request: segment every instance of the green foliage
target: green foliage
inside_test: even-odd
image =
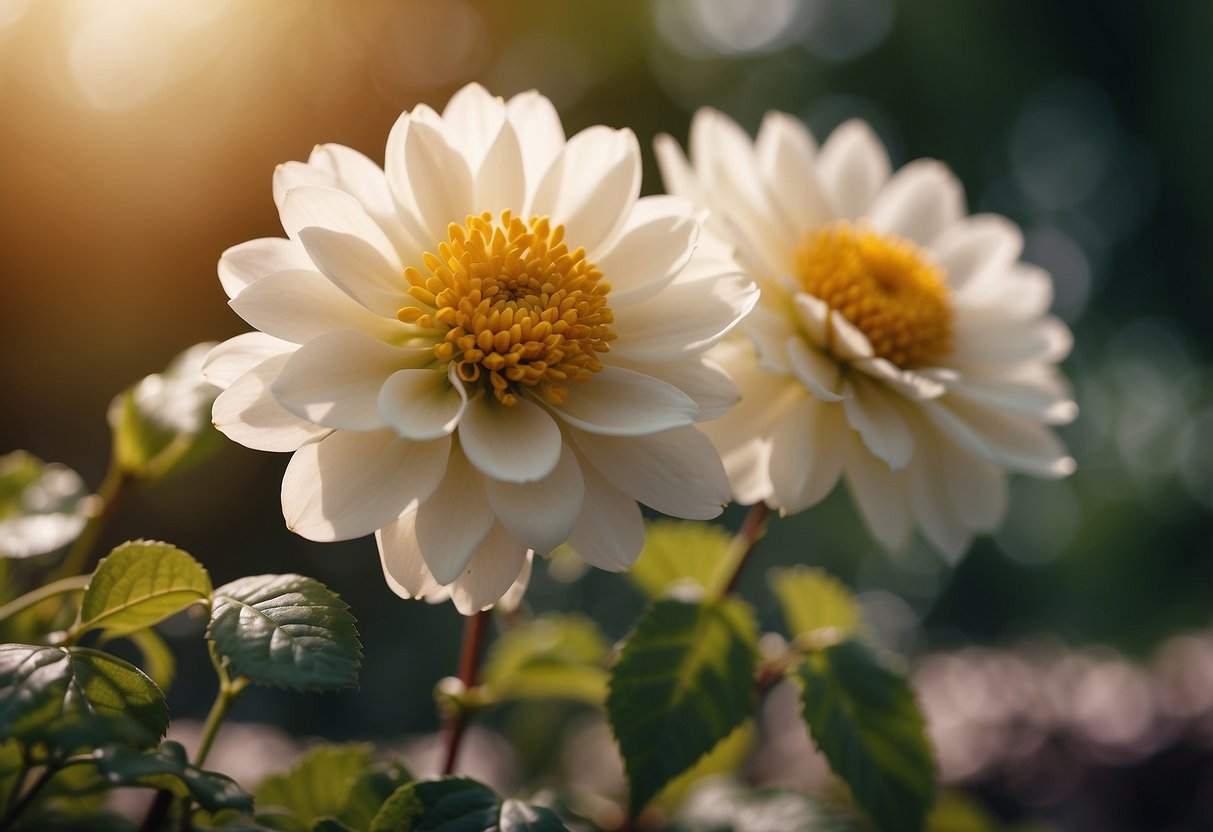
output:
[[[482,676],[483,682],[497,699],[554,698],[571,699],[599,705],[605,701],[608,675],[604,665],[610,647],[596,624],[582,615],[552,613],[534,619],[510,630],[491,646]]]
[[[87,520],[89,505],[89,490],[76,472],[58,463],[48,464],[24,451],[14,451],[0,457],[0,557],[24,558],[52,551],[68,543],[80,534]]]
[[[210,413],[218,389],[204,381],[201,374],[202,363],[213,344],[203,343],[190,348],[175,358],[164,373],[148,376],[116,397],[111,404],[107,414],[113,437],[113,459],[120,470],[137,479],[151,480],[188,467],[208,455],[220,444],[220,434],[212,427]]]
[[[288,771],[268,778],[255,790],[259,822],[279,830],[310,830],[323,821],[331,821],[355,829],[366,829],[383,803],[398,787],[412,779],[407,769],[397,763],[375,763],[372,759],[372,748],[365,744],[315,746]]]
[[[675,520],[652,521],[646,525],[646,540],[641,555],[627,575],[649,598],[660,598],[674,585],[694,584],[702,588],[707,597],[715,597],[722,592],[734,567],[732,536],[720,526],[706,523]]]
[[[810,654],[791,674],[800,682],[802,711],[815,743],[835,771],[849,786],[857,803],[868,812],[882,832],[921,832],[934,797],[935,768],[922,717],[906,679],[883,666],[870,648],[851,638]]]
[[[768,581],[779,602],[791,634],[795,638],[820,629],[833,628],[841,638],[860,630],[860,613],[850,590],[839,581],[821,570],[798,566],[787,569],[770,570]]]
[[[139,786],[169,790],[179,798],[192,797],[204,809],[211,812],[232,809],[248,812],[254,807],[252,797],[233,780],[225,775],[200,769],[188,762],[184,748],[178,743],[166,740],[158,748],[141,752],[119,745],[109,745],[95,752],[97,767],[109,784],[116,786]]]
[[[167,730],[168,713],[162,692],[143,672],[124,661],[94,649],[71,647],[43,647],[14,644],[0,645],[0,736],[13,737],[26,744],[41,744],[63,751],[111,742],[124,742],[146,747],[154,745]]]
[[[250,576],[215,589],[207,635],[220,655],[226,660],[230,674],[245,677],[255,683],[304,690],[324,690],[356,685],[362,653],[353,617],[340,597],[316,580],[293,574]]]
[[[663,786],[694,763],[750,716],[753,707],[757,631],[752,609],[742,601],[727,598],[717,603],[690,603],[672,599],[654,601],[625,644],[611,678],[606,710],[624,759],[631,788],[631,814],[636,815]]]
[[[411,783],[401,787],[386,801],[370,826],[370,832],[410,832],[424,830],[448,830],[452,832],[557,832],[567,829],[557,815],[547,808],[529,805],[517,800],[503,800],[494,792],[478,782],[464,778],[445,778],[438,780]]]
[[[24,767],[24,755],[19,743],[13,739],[7,739],[0,743],[0,806],[8,806],[15,791],[19,786]]]
[[[125,634],[125,637],[135,645],[142,655],[142,670],[163,690],[169,690],[176,673],[176,659],[172,651],[161,635],[151,627]]]
[[[192,604],[209,600],[212,588],[208,572],[190,555],[170,544],[152,541],[131,541],[118,546],[98,564],[82,602],[77,635],[96,629],[104,629],[112,636],[121,636],[154,625]]]

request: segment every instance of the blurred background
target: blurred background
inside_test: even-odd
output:
[[[645,151],[645,191],[661,190],[650,139],[664,131],[684,142],[691,113],[709,104],[754,130],[769,108],[801,116],[820,138],[848,117],[867,118],[888,146],[895,166],[922,155],[946,160],[964,181],[971,209],[1006,214],[1026,229],[1026,259],[1050,269],[1056,284],[1055,310],[1076,332],[1076,351],[1066,364],[1082,413],[1063,433],[1080,467],[1066,482],[1015,481],[1007,522],[953,570],[917,541],[899,555],[884,554],[862,531],[844,493],[803,515],[779,522],[761,547],[759,564],[822,564],[858,590],[883,642],[912,658],[945,773],[1006,820],[1041,819],[1063,829],[1213,829],[1213,523],[1213,343],[1208,322],[1213,299],[1213,7],[1205,0],[1159,4],[1041,0],[661,0],[612,3],[282,0],[0,0],[0,452],[20,448],[75,468],[95,488],[108,461],[105,409],[111,397],[195,342],[222,339],[248,329],[226,306],[214,269],[223,249],[251,238],[281,235],[269,188],[275,163],[306,157],[314,143],[343,142],[381,162],[388,130],[400,112],[424,101],[440,109],[454,89],[474,79],[505,96],[534,86],[554,101],[570,134],[593,123],[633,127]],[[104,542],[144,537],[170,540],[207,563],[218,583],[252,571],[298,571],[321,578],[353,604],[368,651],[361,692],[315,696],[250,691],[234,718],[332,738],[394,738],[434,729],[432,683],[453,671],[460,621],[453,609],[397,600],[383,584],[372,540],[316,545],[286,533],[276,499],[286,458],[227,444],[212,461],[126,501]],[[535,609],[581,609],[621,637],[643,602],[622,577],[539,568],[528,600]],[[174,716],[202,716],[214,693],[210,675],[200,673],[171,692]],[[773,627],[778,620],[759,568],[741,586]],[[179,622],[184,655],[205,663],[196,623]],[[526,759],[516,766],[541,773],[561,763]]]

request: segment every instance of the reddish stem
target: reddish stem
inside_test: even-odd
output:
[[[723,591],[723,595],[727,596],[734,591],[744,567],[749,560],[758,543],[765,535],[769,522],[770,509],[765,503],[759,502],[751,506],[735,539],[738,544],[745,547],[734,571]]]
[[[459,664],[459,676],[464,692],[472,689],[477,683],[479,662],[491,614],[490,610],[485,610],[465,619]],[[446,752],[442,771],[442,775],[450,775],[454,773],[459,748],[470,716],[467,703],[460,703],[445,720],[446,742]]]

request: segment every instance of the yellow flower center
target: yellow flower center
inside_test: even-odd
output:
[[[505,405],[515,405],[520,386],[534,387],[549,401],[558,405],[565,399],[569,380],[584,381],[603,367],[597,353],[607,352],[616,335],[609,326],[614,317],[605,300],[610,288],[594,265],[586,260],[584,249],[568,250],[562,225],[551,226],[548,217],[533,217],[528,223],[506,211],[496,224],[488,213],[448,225],[448,239],[438,245],[438,255],[428,252],[422,256],[427,274],[412,266],[405,270],[409,294],[423,306],[405,306],[398,311],[399,319],[442,334],[434,349],[437,360],[456,363],[458,377],[469,383],[485,378],[497,399]]]
[[[928,260],[914,243],[896,236],[877,233],[869,228],[842,221],[810,233],[797,254],[798,277],[802,289],[842,315],[869,339],[875,354],[902,368],[928,365],[951,352],[953,315],[943,269]]]

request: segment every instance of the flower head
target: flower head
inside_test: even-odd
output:
[[[286,163],[274,173],[274,192],[287,238],[254,240],[225,251],[218,270],[234,310],[257,330],[222,343],[208,358],[207,377],[226,389],[215,402],[214,422],[227,436],[252,448],[295,452],[283,480],[283,509],[289,527],[312,540],[339,540],[375,532],[388,584],[404,597],[432,596],[441,588],[467,614],[497,602],[531,558],[567,541],[588,561],[607,570],[627,569],[642,547],[643,527],[637,501],[678,517],[704,518],[717,515],[730,492],[717,452],[694,423],[720,415],[738,396],[724,372],[702,356],[756,303],[757,290],[718,244],[699,245],[701,217],[688,201],[672,197],[639,198],[640,157],[633,133],[594,126],[567,140],[551,102],[532,91],[503,102],[473,83],[456,94],[441,114],[423,105],[400,117],[388,138],[384,168],[345,146],[320,145],[306,163]]]
[[[803,124],[781,113],[769,113],[754,142],[728,117],[703,109],[692,122],[689,161],[668,135],[657,139],[658,158],[669,190],[712,210],[711,231],[736,247],[739,262],[761,287],[763,297],[745,325],[750,339],[729,339],[711,353],[737,380],[744,399],[726,417],[705,428],[722,451],[736,496],[742,502],[764,501],[787,512],[799,511],[823,499],[843,476],[874,535],[891,549],[900,545],[916,525],[940,551],[954,558],[964,552],[975,533],[995,528],[1006,509],[1005,471],[1062,477],[1075,467],[1048,426],[1070,421],[1077,413],[1056,366],[1072,345],[1068,328],[1046,312],[1053,293],[1048,273],[1018,261],[1023,239],[1016,225],[996,215],[966,215],[962,187],[945,165],[920,159],[893,173],[885,150],[868,126],[856,120],[840,126],[820,149]]]

